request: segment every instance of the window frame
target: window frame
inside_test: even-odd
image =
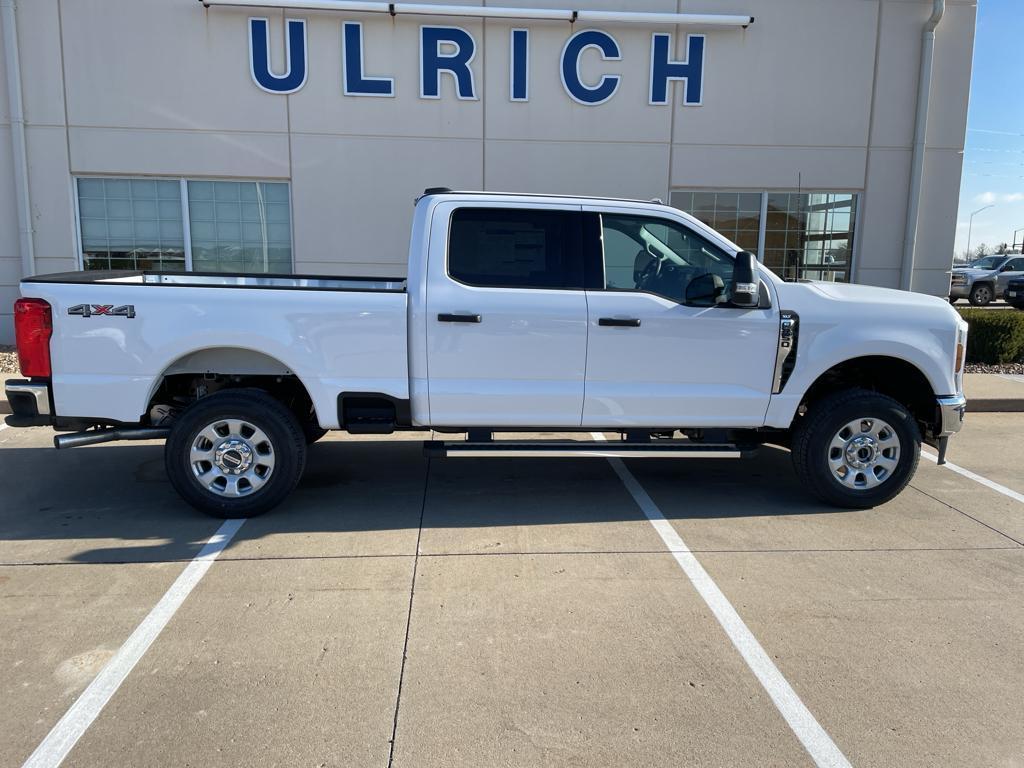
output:
[[[595,262],[599,269],[595,269],[596,275],[590,290],[612,293],[634,293],[655,296],[680,306],[696,308],[709,308],[704,305],[691,304],[657,292],[642,288],[628,288],[608,287],[604,246],[604,216],[611,216],[647,220],[664,225],[674,225],[680,227],[697,240],[722,252],[732,263],[735,270],[736,255],[739,251],[733,252],[731,246],[714,242],[711,238],[691,225],[688,221],[634,209],[596,209],[586,212],[594,214],[592,220],[596,226],[590,228],[596,230],[596,243],[590,243],[591,247],[597,246],[596,259],[588,259],[586,263]],[[728,304],[712,306],[729,306]]]
[[[84,262],[84,251],[78,180],[132,180],[175,181],[179,183],[185,262],[185,272],[200,274],[233,274],[225,273],[195,272],[193,265],[188,188],[188,183],[200,181],[242,183],[284,183],[288,189],[289,227],[290,275],[296,274],[295,266],[296,260],[295,246],[294,209],[291,178],[250,178],[203,176],[173,176],[154,174],[92,174],[71,174],[70,192],[73,209],[77,268],[81,271],[87,271]],[[282,273],[251,272],[238,274],[276,275],[281,276]],[[177,270],[167,270],[169,274]]]
[[[459,285],[479,290],[530,291],[584,291],[588,289],[588,276],[590,271],[584,232],[584,216],[578,206],[568,207],[547,206],[505,205],[494,203],[472,204],[460,202],[447,213],[447,224],[445,234],[444,259],[444,273],[446,278]],[[452,274],[450,261],[452,226],[457,214],[462,210],[487,211],[503,211],[525,213],[557,213],[568,219],[566,228],[569,239],[568,245],[580,262],[580,286],[489,285],[467,282]]]

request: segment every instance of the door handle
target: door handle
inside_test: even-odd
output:
[[[641,327],[641,320],[637,318],[606,318],[600,318],[598,322],[599,326],[610,327]]]
[[[480,314],[475,314],[439,313],[437,317],[439,322],[466,323],[481,323],[482,319]]]

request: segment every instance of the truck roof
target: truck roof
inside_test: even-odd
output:
[[[428,196],[451,195],[463,196],[470,195],[531,198],[553,198],[600,202],[622,202],[663,205],[667,205],[659,198],[644,199],[634,198],[560,194],[493,191],[475,190],[457,190],[446,187],[428,187],[416,201]]]

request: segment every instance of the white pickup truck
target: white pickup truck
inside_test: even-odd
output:
[[[426,190],[415,206],[406,279],[137,272],[76,272],[23,279],[14,315],[23,379],[7,383],[11,426],[54,426],[56,448],[112,441],[164,438],[168,478],[185,500],[216,517],[247,517],[280,503],[301,479],[308,445],[330,430],[380,434],[401,430],[435,430],[453,439],[424,443],[431,455],[487,457],[590,456],[736,458],[765,443],[789,447],[800,482],[813,494],[833,505],[863,508],[886,502],[902,490],[916,471],[922,440],[944,455],[948,438],[960,430],[965,410],[962,382],[967,326],[943,299],[892,290],[828,283],[784,282],[729,240],[677,209],[652,201]],[[580,433],[579,439],[495,439],[495,433]],[[592,432],[620,434],[621,441],[587,439]]]

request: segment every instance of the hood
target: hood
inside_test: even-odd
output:
[[[877,322],[899,324],[914,318],[933,328],[945,328],[954,329],[961,326],[964,322],[957,311],[951,307],[946,299],[920,293],[861,285],[825,282],[807,282],[803,283],[783,283],[779,288],[783,303],[787,302],[787,293],[794,300],[793,304],[802,304],[797,295],[804,294],[808,300],[813,296],[832,304],[833,310],[827,309],[826,304],[821,304],[812,312],[822,319],[835,317],[840,320],[869,318]]]
[[[949,306],[947,300],[924,294],[893,289],[853,284],[822,282],[806,283],[819,293],[836,300],[868,304],[881,305],[927,307],[938,307],[946,311],[955,312]]]
[[[988,276],[996,272],[996,270],[992,270],[969,267],[952,268],[952,273],[955,274],[964,275],[973,277]]]

